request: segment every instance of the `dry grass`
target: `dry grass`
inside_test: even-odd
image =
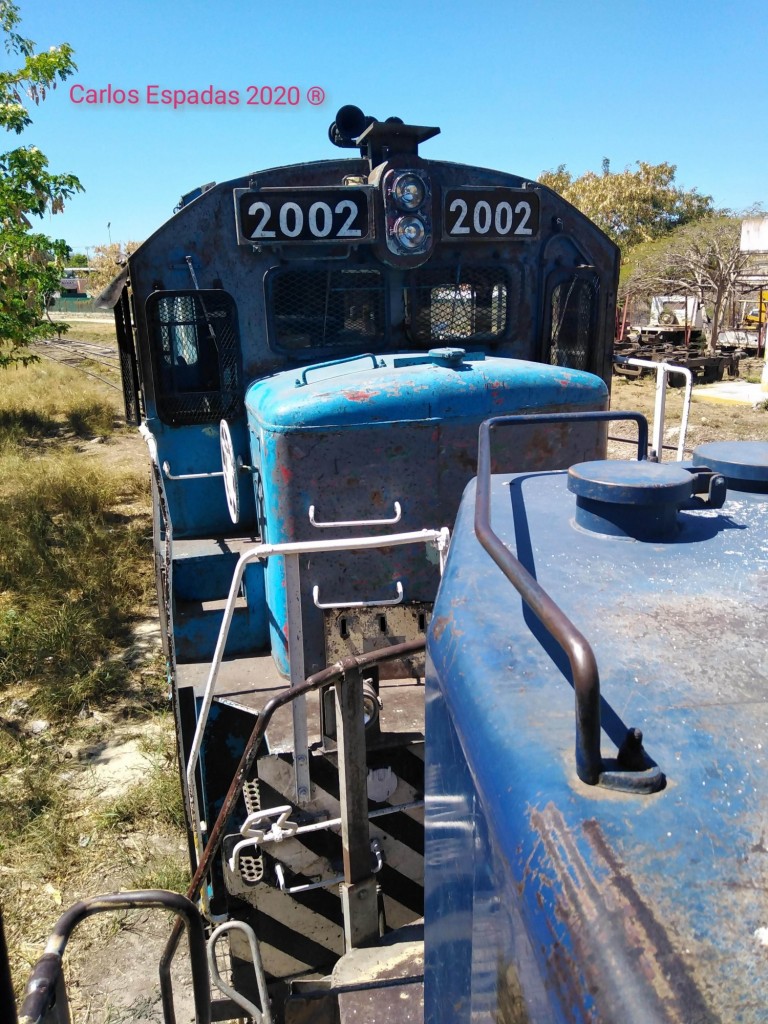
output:
[[[152,588],[148,473],[109,455],[112,446],[127,443],[128,437],[108,438],[121,431],[121,395],[73,368],[42,360],[32,366],[5,371],[0,382],[0,656],[0,896],[17,995],[62,909],[82,896],[112,889],[171,884],[184,888],[186,872],[177,769],[173,760],[173,727],[168,715],[163,664],[132,643],[137,616],[145,615]],[[156,736],[140,780],[122,788],[118,798],[105,796],[86,752],[109,744],[117,729],[124,726]],[[84,933],[96,942],[109,925],[99,924]],[[86,440],[95,435],[108,439],[97,447]]]
[[[36,364],[4,370],[0,392],[0,447],[47,439],[63,439],[72,434],[81,437],[111,434],[120,424],[122,401],[119,393],[82,374],[77,368],[43,358]]]
[[[703,401],[696,399],[691,404],[685,450],[687,458],[698,444],[718,440],[766,440],[768,436],[768,412],[764,407],[755,409],[750,404]],[[651,376],[634,380],[615,376],[612,384],[611,409],[640,412],[646,416],[651,428],[654,414],[655,381]],[[680,388],[668,388],[666,398],[664,461],[674,459],[679,436],[679,427],[682,413],[684,390]],[[610,430],[612,436],[634,436],[634,428],[612,423]],[[625,451],[615,450],[614,457],[631,458],[626,446],[621,446]]]

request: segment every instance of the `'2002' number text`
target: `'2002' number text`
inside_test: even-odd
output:
[[[257,221],[248,237],[255,240],[312,238],[316,239],[329,238],[362,238],[362,227],[354,226],[361,212],[357,204],[349,199],[341,199],[333,205],[324,201],[316,201],[310,204],[306,211],[295,201],[284,201],[279,206],[275,223],[273,207],[267,202],[261,200],[253,203],[248,207],[247,216]]]
[[[538,231],[538,198],[517,198],[512,190],[502,190],[498,192],[465,189],[458,196],[455,191],[447,196],[445,222],[446,234],[451,237],[484,238],[533,237]]]

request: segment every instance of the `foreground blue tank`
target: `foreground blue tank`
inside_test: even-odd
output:
[[[766,879],[768,669],[763,635],[768,607],[768,444],[702,445],[689,469],[643,463],[593,463],[564,472],[493,476],[488,490],[490,527],[590,643],[601,675],[602,767],[656,779],[644,794],[585,784],[577,773],[571,669],[561,649],[475,537],[476,484],[465,493],[431,626],[427,675],[426,956],[426,1020],[438,1022],[450,1005],[458,1022],[498,1008],[504,1021],[768,1021],[768,977],[765,970],[768,915],[762,894]]]

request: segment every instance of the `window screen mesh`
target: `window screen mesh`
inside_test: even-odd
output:
[[[510,304],[510,280],[505,272],[499,267],[477,268],[450,267],[422,269],[411,272],[407,294],[409,333],[413,341],[428,344],[435,341],[462,340],[488,341],[502,337],[507,333]]]
[[[274,340],[278,348],[291,350],[365,345],[370,347],[384,345],[386,335],[384,276],[376,269],[334,269],[278,271],[269,276],[267,289]]]
[[[559,283],[553,289],[551,295],[551,330],[549,364],[578,369],[588,369],[594,325],[596,290],[596,283],[588,277],[575,277]]]
[[[232,418],[240,411],[239,342],[235,306],[230,296],[220,291],[197,291],[193,293],[163,294],[149,299],[149,318],[152,325],[153,351],[156,374],[155,387],[158,413],[163,421],[176,424],[216,422],[222,418]]]

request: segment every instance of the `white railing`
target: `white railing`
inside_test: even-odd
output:
[[[658,461],[663,461],[663,439],[664,435],[667,381],[670,375],[677,374],[685,377],[685,389],[676,457],[676,461],[682,461],[684,457],[684,449],[688,423],[692,392],[693,376],[690,369],[672,364],[632,357],[614,356],[614,362],[621,364],[656,370],[656,382],[654,416],[651,439],[652,451]]]
[[[243,575],[248,564],[275,556],[294,556],[327,552],[356,551],[415,544],[432,544],[437,550],[442,574],[450,540],[450,532],[446,527],[439,530],[425,530],[380,536],[293,542],[278,544],[260,543],[241,555],[235,568],[212,661],[187,763],[186,780],[194,831],[193,835],[198,861],[204,846],[201,821],[194,777],[200,754],[203,737],[213,700],[216,684]],[[289,611],[289,633],[292,628]],[[289,600],[289,608],[295,603]]]
[[[172,560],[173,540],[173,530],[162,472],[160,465],[156,439],[147,426],[142,423],[139,427],[139,432],[147,446],[151,464],[153,499],[153,549],[158,581],[158,597],[162,603],[160,622],[164,650],[169,660],[171,672],[175,673],[175,645],[174,645],[172,588],[173,564]]]

